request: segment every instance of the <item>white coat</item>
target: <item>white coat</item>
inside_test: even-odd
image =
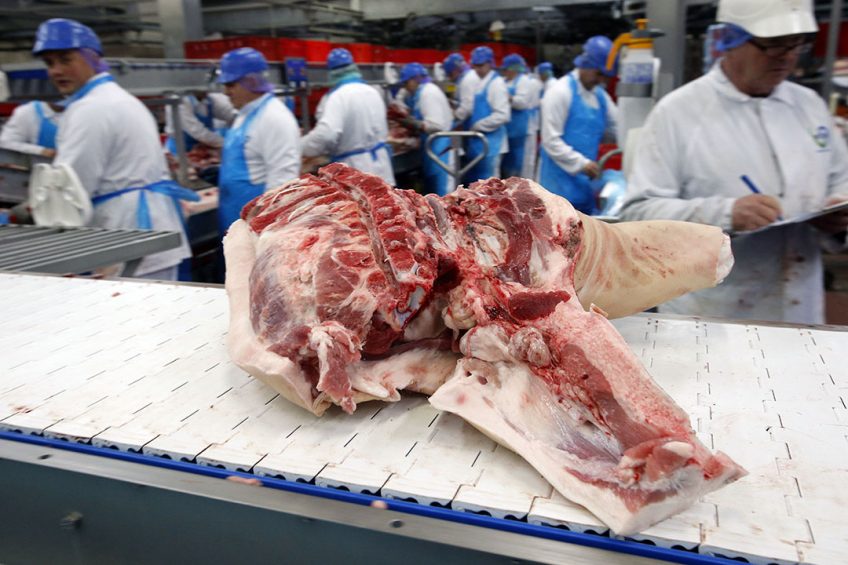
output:
[[[364,83],[347,83],[326,95],[318,123],[302,140],[303,156],[310,157],[325,155],[341,155],[349,152],[372,148],[381,143],[386,143],[388,136],[387,111],[383,97],[375,88]],[[395,184],[390,151],[387,147],[376,150],[373,154],[369,151],[341,159],[339,161],[359,170],[378,176],[391,185]]]
[[[155,120],[145,105],[114,82],[98,85],[82,98],[75,101],[64,111],[57,136],[57,155],[53,164],[67,164],[76,172],[82,184],[92,197],[128,188],[145,186],[169,178],[168,171]],[[182,233],[182,241],[179,247],[144,257],[136,270],[135,275],[142,275],[175,266],[191,254],[182,225],[181,214],[171,198],[162,194],[145,191],[154,230],[176,231]],[[106,201],[95,207],[90,225],[107,228],[137,229],[137,208],[141,192],[133,191]],[[102,73],[93,77],[92,81],[107,74]]]
[[[46,103],[34,102],[17,106],[0,131],[0,146],[1,148],[34,155],[41,155],[45,148],[37,144],[41,123],[41,119],[37,113],[35,104],[41,104],[45,117],[57,125],[61,116]]]
[[[448,100],[444,92],[435,84],[431,82],[426,82],[419,87],[420,91],[417,108],[422,116],[424,130],[428,133],[439,131],[447,131],[451,129],[453,116]]]
[[[458,122],[462,122],[471,116],[473,109],[475,93],[480,80],[476,72],[472,70],[468,70],[459,79],[456,84],[455,100],[459,103],[454,112],[455,117]]]
[[[578,173],[589,163],[589,159],[562,140],[572,100],[572,93],[567,74],[559,79],[546,91],[541,103],[541,140],[543,149],[563,170],[573,175]],[[607,110],[607,135],[614,137],[618,119],[618,110],[608,93],[604,90]],[[598,100],[594,92],[587,90],[579,79],[577,70],[571,72],[577,84],[577,90],[583,102],[590,107],[595,109],[599,107]]]
[[[693,221],[731,230],[731,210],[736,199],[752,194],[740,177],[746,174],[763,193],[780,199],[785,219],[822,207],[828,195],[848,190],[848,153],[845,142],[835,129],[824,103],[814,91],[784,80],[767,98],[753,98],[737,90],[716,63],[708,74],[682,87],[662,99],[652,111],[642,131],[622,215],[626,220],[665,219]],[[810,226],[796,224],[731,239],[736,264],[728,278],[718,287],[686,295],[661,306],[661,311],[682,314],[807,323],[823,323],[823,275],[820,246],[825,237]]]
[[[486,99],[492,111],[489,115],[471,124],[469,130],[486,133],[491,132],[505,125],[511,119],[511,107],[506,83],[503,78],[492,70],[483,79],[479,79],[474,88],[474,96],[482,92],[491,77]],[[500,154],[506,154],[509,149],[506,137],[501,145]]]
[[[207,117],[211,105],[213,119],[230,125],[236,117],[237,112],[226,95],[214,92],[207,94],[207,98],[200,102],[192,93],[183,97],[178,107],[182,130],[198,141],[211,147],[222,147],[224,140],[222,135],[213,130],[209,129],[199,120],[197,115]],[[173,136],[173,124],[170,111],[166,111],[166,126],[165,131],[169,136]]]
[[[266,191],[276,188],[288,181],[300,176],[301,164],[300,128],[293,114],[279,99],[274,98],[261,110],[248,132],[244,152],[245,158],[250,175],[250,181],[254,184],[264,184]],[[260,104],[270,93],[242,107],[232,125],[233,129],[238,128],[254,108]]]
[[[556,85],[557,79],[552,76],[543,82],[543,93],[546,94],[555,83]]]
[[[540,109],[542,89],[542,83],[535,76],[528,74],[521,74],[511,81],[506,82],[508,88],[515,85],[515,92],[511,100],[511,109],[516,110],[533,110],[528,119],[527,135],[524,140],[523,162],[521,168],[521,177],[530,179],[534,178],[537,159],[537,143],[540,124]]]

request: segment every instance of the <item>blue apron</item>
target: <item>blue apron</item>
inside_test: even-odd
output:
[[[507,135],[509,142],[509,150],[504,156],[501,165],[503,178],[515,176],[521,176],[525,155],[526,138],[528,133],[530,118],[537,109],[528,109],[518,110],[513,108],[511,112],[511,120],[506,124]],[[510,96],[515,96],[519,81],[526,76],[520,73],[508,88]]]
[[[211,98],[207,96],[206,101],[207,113],[205,117],[197,112],[198,101],[193,96],[188,99],[194,109],[194,113],[197,118],[208,130],[215,131],[214,124],[214,118]],[[184,138],[185,150],[189,151],[196,146],[200,141],[184,131],[183,134]],[[177,144],[172,134],[166,142],[166,148],[173,154],[177,154]],[[175,111],[179,111],[178,107]]]
[[[121,189],[92,197],[92,202],[95,207],[107,201],[131,192],[139,192],[139,197],[136,214],[136,227],[140,229],[151,230],[153,225],[146,196],[147,192],[159,193],[171,197],[179,218],[183,221],[184,231],[186,227],[179,200],[199,201],[200,197],[193,191],[183,187],[171,180],[162,180],[144,186]]]
[[[361,154],[370,153],[373,161],[378,161],[378,151],[383,148],[388,152],[390,160],[392,155],[390,146],[384,141],[380,141],[374,145],[369,147],[355,149],[338,154],[334,154],[329,157],[332,162],[338,162],[353,156]],[[368,84],[358,76],[354,76],[339,80],[331,90],[329,95],[346,85],[355,83]]]
[[[226,135],[222,153],[219,177],[219,195],[218,218],[219,234],[223,236],[231,224],[240,218],[241,211],[245,204],[264,193],[265,183],[253,184],[251,178],[245,155],[249,129],[260,113],[273,98],[271,94],[266,94],[264,99],[247,115],[242,124],[229,130]]]
[[[58,129],[57,125],[45,115],[43,102],[33,102],[39,121],[39,131],[37,141],[37,145],[51,149],[56,149],[56,137]]]
[[[426,147],[427,133],[422,133],[420,138],[422,166],[425,184],[428,191],[443,196],[447,195],[454,187],[450,186],[450,175],[427,154]],[[447,165],[449,162],[451,142],[446,136],[434,139],[431,147],[434,153],[439,156],[439,160]],[[420,109],[420,93],[425,85],[421,84],[407,104],[412,108],[415,119],[420,121],[424,119]]]
[[[607,105],[601,87],[595,87],[594,92],[599,104],[599,108],[592,108],[584,103],[579,94],[576,80],[572,74],[568,78],[571,89],[572,98],[563,134],[561,138],[564,142],[589,159],[596,160],[600,143],[607,125]],[[595,198],[588,176],[583,173],[572,175],[563,170],[542,148],[540,155],[540,165],[539,180],[541,185],[551,192],[567,199],[579,211],[590,215],[595,209]]]
[[[502,126],[493,131],[484,133],[489,143],[489,150],[484,158],[466,173],[465,183],[469,183],[498,176],[496,169],[496,163],[506,136],[506,127]],[[492,109],[487,99],[488,90],[496,75],[492,72],[492,75],[480,92],[475,95],[473,109],[470,119],[472,125],[478,121],[492,114]],[[482,153],[483,145],[479,139],[470,137],[467,147],[467,152],[469,161]]]

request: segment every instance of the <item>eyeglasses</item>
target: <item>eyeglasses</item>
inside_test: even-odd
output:
[[[806,37],[800,37],[794,40],[778,43],[764,43],[755,39],[751,39],[747,42],[762,51],[768,57],[772,57],[776,58],[786,55],[790,53],[795,54],[799,54],[807,52],[810,48],[810,40]]]

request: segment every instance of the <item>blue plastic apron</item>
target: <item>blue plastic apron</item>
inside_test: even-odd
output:
[[[219,177],[219,195],[218,218],[219,234],[223,236],[231,224],[239,219],[242,208],[250,201],[264,192],[265,188],[265,183],[252,183],[245,153],[249,130],[260,113],[273,98],[271,94],[266,94],[265,99],[252,110],[238,127],[231,128],[226,135],[222,153]]]
[[[385,149],[388,153],[391,160],[391,148],[385,141],[381,141],[369,147],[355,149],[338,154],[331,155],[330,160],[334,162],[338,162],[353,156],[361,154],[370,153],[373,161],[378,161],[378,150]],[[335,86],[331,89],[331,94],[346,85],[358,83],[367,84],[358,76],[354,76],[343,79],[337,82]]]
[[[199,102],[193,96],[188,99],[192,105],[196,117],[208,130],[215,131],[214,124],[214,118],[211,98],[207,97],[205,101],[208,113],[204,116],[198,113],[197,109]],[[185,150],[189,151],[197,145],[200,141],[184,131],[183,134],[184,138]],[[166,143],[166,148],[173,154],[177,154],[177,146],[173,135],[170,135]],[[177,108],[175,111],[179,111]]]
[[[514,176],[521,176],[525,155],[526,137],[528,133],[530,119],[536,109],[528,109],[518,110],[513,108],[511,112],[511,120],[506,124],[507,135],[509,142],[509,150],[504,156],[501,165],[503,179]],[[517,76],[512,85],[508,87],[509,94],[514,97],[517,91],[518,82],[526,76],[522,73]]]
[[[136,214],[137,221],[135,226],[139,229],[152,229],[153,225],[146,196],[147,192],[159,193],[171,197],[179,218],[183,221],[183,226],[185,230],[185,224],[179,200],[199,201],[200,197],[193,191],[183,187],[171,180],[162,180],[145,186],[120,189],[112,192],[94,196],[91,201],[95,207],[107,201],[131,192],[139,192],[139,197]]]
[[[571,89],[572,98],[563,134],[561,139],[585,157],[593,161],[597,159],[598,151],[607,124],[607,105],[601,87],[595,87],[594,92],[599,104],[599,108],[592,108],[583,102],[579,93],[576,80],[572,74],[568,78]],[[568,199],[575,208],[583,213],[590,214],[595,210],[595,200],[589,177],[582,172],[572,176],[563,169],[542,149],[540,153],[540,184],[551,192]]]
[[[39,121],[39,131],[37,141],[37,145],[51,149],[56,149],[56,137],[59,126],[46,116],[44,109],[44,102],[33,102]]]
[[[443,196],[447,195],[454,187],[450,186],[450,175],[427,154],[426,147],[427,133],[422,133],[420,139],[422,166],[425,184],[428,191]],[[447,165],[449,162],[451,142],[446,136],[434,139],[431,147],[434,153],[439,156],[439,160]],[[425,85],[422,84],[415,92],[408,104],[412,108],[415,119],[420,121],[424,119],[420,107],[420,94]]]
[[[506,129],[504,125],[492,131],[484,133],[489,143],[489,150],[484,158],[466,173],[465,183],[469,183],[498,176],[496,169],[497,160],[506,137]],[[471,125],[492,114],[492,109],[487,99],[488,90],[496,74],[493,73],[481,91],[475,95],[473,109],[470,121]],[[467,152],[469,161],[483,152],[483,143],[478,138],[470,138],[467,147]]]

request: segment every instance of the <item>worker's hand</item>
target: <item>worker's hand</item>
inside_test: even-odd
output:
[[[41,150],[41,155],[48,158],[54,158],[56,154],[56,150],[54,149],[49,148],[45,148]]]
[[[732,227],[735,232],[749,231],[760,228],[775,222],[782,213],[781,205],[778,199],[772,196],[760,194],[752,194],[735,200],[732,210]]]
[[[591,179],[597,178],[600,174],[600,168],[598,164],[594,161],[590,161],[583,167],[582,172],[585,174]]]
[[[840,234],[848,229],[848,210],[842,210],[811,220],[809,223],[822,232],[831,235]],[[825,207],[841,203],[848,200],[845,196],[831,196],[825,203]]]

